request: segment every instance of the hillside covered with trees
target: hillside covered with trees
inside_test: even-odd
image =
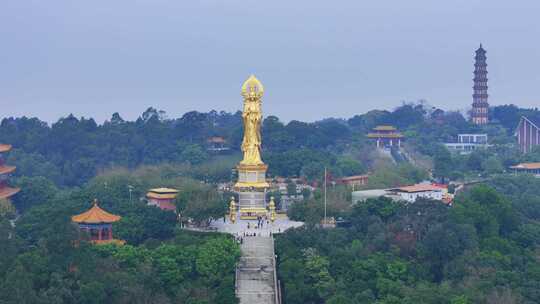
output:
[[[227,203],[218,195],[208,195],[216,191],[188,178],[167,176],[167,168],[151,168],[147,167],[133,172],[118,170],[93,178],[81,188],[57,189],[53,183],[41,177],[22,177],[24,187],[14,204],[19,208],[20,215],[14,228],[9,221],[14,215],[0,208],[0,303],[235,303],[234,284],[234,269],[240,253],[238,244],[229,236],[215,233],[196,233],[178,229],[176,214],[146,205],[138,199],[148,187],[155,184],[173,186],[214,197],[213,202],[207,199],[203,202],[195,196],[179,209],[188,216],[195,213],[206,219],[223,215]],[[90,244],[71,221],[71,217],[89,209],[94,198],[98,199],[101,207],[123,218],[113,225],[114,238],[126,241],[127,245],[117,246],[113,244],[96,246]],[[131,198],[126,185],[132,185],[134,190]]]
[[[207,113],[189,112],[176,119],[168,118],[164,112],[149,107],[136,121],[125,121],[117,112],[104,124],[97,124],[92,118],[77,118],[70,115],[50,125],[36,118],[5,118],[0,125],[0,142],[12,144],[14,148],[7,161],[18,166],[17,176],[44,176],[60,187],[81,186],[98,173],[110,168],[121,167],[132,169],[140,166],[164,163],[183,164],[187,173],[194,178],[214,182],[231,180],[230,169],[238,158],[242,131],[241,114],[211,111]],[[275,116],[267,116],[262,124],[264,157],[269,166],[269,175],[274,176],[304,176],[310,179],[319,179],[324,167],[328,167],[333,176],[344,176],[364,173],[373,168],[373,145],[365,136],[373,127],[383,124],[392,124],[405,134],[407,143],[414,150],[435,160],[435,176],[460,178],[460,171],[479,171],[488,168],[493,172],[518,161],[520,157],[511,145],[514,141],[513,132],[521,115],[540,116],[539,111],[532,109],[521,109],[511,105],[493,107],[491,116],[493,123],[483,128],[470,124],[460,113],[431,108],[422,102],[404,104],[392,111],[375,110],[347,119],[328,119],[312,123],[307,123],[294,120],[284,124]],[[470,160],[452,159],[438,143],[454,141],[458,133],[467,133],[486,132],[490,137],[490,142],[497,144],[497,150],[489,153],[493,158],[485,165],[485,155],[472,155]],[[220,136],[226,140],[232,160],[224,163],[222,158],[212,162],[216,155],[206,151],[207,139],[213,136]],[[455,170],[451,170],[462,164],[467,164]]]
[[[436,201],[422,200],[408,205],[383,198],[370,200],[340,214],[350,223],[350,228],[320,229],[312,225],[286,232],[277,238],[278,271],[283,285],[284,303],[386,303],[443,303],[454,304],[477,303],[538,303],[540,299],[540,212],[540,181],[530,176],[497,178],[488,185],[479,186],[458,197],[451,208]]]
[[[406,103],[392,111],[373,111],[347,119],[328,119],[311,123],[297,121],[283,122],[273,115],[263,121],[263,158],[269,165],[269,176],[302,177],[311,182],[321,181],[325,166],[331,178],[370,172],[369,189],[416,183],[426,179],[463,180],[481,175],[491,177],[490,184],[459,195],[452,209],[427,200],[404,206],[381,198],[362,205],[351,206],[350,189],[334,184],[329,191],[328,215],[343,218],[351,227],[324,230],[317,227],[323,213],[322,192],[317,189],[289,209],[290,218],[307,222],[306,227],[288,232],[277,238],[278,262],[285,303],[539,303],[540,270],[538,253],[540,234],[539,181],[528,177],[510,177],[502,175],[507,167],[520,161],[540,161],[540,150],[521,156],[514,145],[513,129],[522,114],[538,115],[538,110],[504,106],[494,107],[491,114],[493,123],[482,128],[470,124],[460,113],[431,108],[423,103]],[[36,118],[5,118],[0,125],[0,142],[14,145],[5,162],[18,167],[10,182],[23,189],[13,199],[13,206],[0,200],[0,303],[234,303],[234,269],[240,253],[238,244],[228,236],[214,233],[202,234],[178,229],[187,218],[203,226],[225,214],[231,193],[217,192],[217,184],[235,179],[233,168],[238,161],[242,130],[241,113],[209,112],[189,112],[178,118],[168,118],[163,112],[150,108],[135,121],[125,121],[116,113],[102,125],[92,119],[68,116],[50,125]],[[105,210],[123,217],[113,226],[115,237],[127,241],[125,246],[92,246],[81,236],[69,218],[88,209],[95,198]],[[382,124],[394,124],[406,137],[406,149],[429,160],[432,167],[423,168],[405,160],[394,163],[383,162],[374,155],[374,145],[365,135],[374,127]],[[441,143],[454,140],[457,133],[487,132],[494,147],[463,156],[451,154]],[[162,186],[182,189],[176,201],[178,215],[148,206],[141,199],[149,188]],[[230,150],[224,154],[207,151],[207,138],[222,136]]]

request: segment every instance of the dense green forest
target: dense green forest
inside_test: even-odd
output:
[[[540,180],[532,177],[497,177],[487,185],[479,186],[459,196],[451,209],[437,201],[421,200],[411,204],[405,204],[382,198],[369,200],[341,214],[350,224],[349,228],[321,229],[312,224],[286,233],[277,237],[278,272],[283,285],[284,303],[397,303],[446,303],[450,304],[481,303],[540,303]]]
[[[4,118],[0,125],[0,142],[12,144],[15,149],[10,153],[8,161],[17,166],[16,176],[44,176],[60,187],[81,186],[101,171],[115,167],[136,168],[140,166],[166,163],[183,164],[185,173],[197,179],[214,182],[231,180],[230,164],[223,166],[221,161],[209,162],[217,156],[206,150],[207,139],[212,136],[220,136],[225,138],[233,156],[239,153],[242,130],[241,113],[211,112],[189,112],[176,119],[168,118],[164,112],[149,107],[136,121],[125,121],[117,112],[104,124],[98,124],[91,118],[78,118],[70,115],[50,125],[36,118]],[[324,167],[329,168],[333,176],[350,175],[364,173],[372,167],[372,144],[366,138],[366,133],[375,126],[381,124],[391,124],[396,126],[407,136],[407,141],[414,149],[439,161],[435,171],[436,176],[460,178],[459,172],[465,170],[481,170],[486,166],[497,172],[499,165],[507,165],[518,160],[516,150],[506,146],[514,142],[513,133],[521,115],[540,116],[536,109],[521,109],[512,105],[493,107],[491,115],[493,123],[483,129],[468,122],[461,113],[430,108],[425,103],[405,103],[392,111],[375,110],[347,119],[327,119],[312,123],[307,123],[294,120],[284,124],[275,116],[267,116],[262,124],[264,157],[269,166],[269,174],[283,176],[304,176],[310,179],[320,178]],[[455,160],[453,165],[449,165],[449,157],[444,149],[435,144],[454,140],[458,132],[488,132],[491,142],[500,144],[490,164],[479,164],[473,159],[468,166],[453,170],[455,164],[464,164],[462,160]],[[481,156],[473,156],[478,160]]]
[[[512,105],[492,107],[492,123],[482,128],[472,125],[459,113],[433,109],[422,103],[405,103],[392,111],[373,111],[347,119],[328,119],[311,123],[296,121],[282,122],[275,116],[266,117],[263,123],[263,158],[269,165],[269,176],[303,176],[309,181],[321,180],[326,166],[332,178],[370,172],[369,189],[409,184],[432,178],[459,180],[480,175],[494,177],[488,185],[458,196],[453,209],[427,200],[406,206],[382,199],[351,207],[350,189],[337,185],[329,190],[328,215],[345,218],[352,226],[328,231],[315,228],[322,215],[322,193],[318,189],[288,210],[291,218],[308,222],[306,227],[289,232],[278,238],[279,274],[283,283],[285,303],[538,303],[540,287],[538,246],[540,210],[540,184],[533,178],[502,177],[506,167],[522,160],[540,161],[540,150],[521,156],[514,145],[513,131],[521,115],[539,115],[537,109],[520,109]],[[117,112],[102,125],[92,119],[68,116],[50,125],[36,118],[5,118],[0,125],[0,142],[12,144],[14,149],[7,155],[7,162],[18,167],[9,182],[23,188],[12,200],[16,210],[5,201],[0,201],[0,303],[234,303],[234,267],[239,255],[238,244],[226,235],[187,232],[178,228],[180,222],[190,219],[203,226],[224,215],[231,194],[217,192],[216,184],[234,179],[232,169],[238,161],[242,130],[241,113],[212,112],[190,112],[177,119],[167,118],[163,112],[150,108],[135,121],[124,121]],[[421,168],[404,160],[394,164],[380,161],[372,153],[374,144],[366,139],[366,133],[378,124],[394,124],[407,136],[407,149],[433,162],[432,168]],[[123,218],[113,226],[115,237],[126,241],[126,246],[90,246],[79,234],[69,218],[88,209],[95,197],[103,208]],[[493,148],[463,156],[450,154],[440,143],[453,140],[460,132],[484,132],[489,134]],[[146,205],[140,199],[149,188],[159,186],[179,188],[181,192],[176,202],[179,216]],[[217,154],[207,151],[207,139],[213,135],[226,138],[230,152]]]
[[[178,229],[176,215],[145,204],[138,199],[149,186],[162,185],[181,188],[193,193],[190,200],[179,205],[181,211],[188,216],[196,213],[201,221],[224,215],[227,203],[212,188],[185,177],[171,176],[170,167],[144,167],[134,172],[117,170],[95,177],[82,187],[59,190],[53,183],[42,177],[21,177],[23,189],[14,202],[21,214],[13,228],[8,220],[14,216],[0,208],[0,303],[231,303],[235,303],[234,286],[234,269],[240,253],[238,244],[228,235],[194,233]],[[123,218],[113,225],[114,237],[128,242],[125,246],[107,245],[93,246],[80,235],[77,228],[71,221],[71,216],[89,209],[94,198],[98,198],[101,207]],[[133,185],[133,192],[131,196],[126,185]],[[197,194],[205,193],[203,202]]]

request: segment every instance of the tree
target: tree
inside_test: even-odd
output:
[[[20,262],[16,262],[13,266],[11,271],[7,274],[0,288],[0,294],[5,303],[10,303],[32,304],[37,302],[38,298],[33,288],[32,275],[24,267]]]
[[[449,151],[443,146],[438,146],[438,147],[434,156],[434,168],[433,172],[434,176],[440,178],[444,182],[446,178],[450,175],[453,170],[453,164],[451,155]]]
[[[349,158],[341,158],[336,161],[336,166],[341,175],[346,176],[350,176],[355,175],[362,174],[366,172],[366,168],[363,165],[363,164],[353,159]]]
[[[181,154],[181,159],[191,164],[199,164],[208,159],[208,156],[206,152],[202,149],[200,145],[194,144],[185,147]]]
[[[349,304],[354,303],[351,299],[346,296],[342,294],[338,294],[331,297],[329,299],[326,303],[329,304]]]
[[[482,165],[483,169],[490,175],[496,174],[503,173],[504,169],[502,164],[500,160],[495,156],[491,156],[485,160]]]
[[[383,165],[378,168],[369,176],[367,188],[370,189],[377,189],[395,187],[412,184],[415,183],[418,178],[422,178],[427,174],[422,172],[418,169],[413,168],[406,164],[400,164],[399,166],[389,165]]]
[[[0,199],[0,218],[12,218],[14,217],[16,212],[15,208],[11,202],[7,199]]]
[[[473,227],[469,225],[454,225],[448,224],[444,225],[438,224],[431,228],[428,232],[421,245],[424,252],[423,254],[427,260],[431,265],[431,273],[436,282],[440,282],[443,278],[443,270],[445,265],[468,249],[474,249],[477,245],[476,233]]]
[[[186,188],[180,193],[176,199],[176,203],[177,209],[182,220],[192,219],[197,226],[208,226],[211,222],[213,220],[223,217],[227,211],[228,205],[228,200],[223,199],[216,191],[206,186],[200,185],[193,185],[189,188]]]
[[[474,151],[468,156],[466,164],[468,169],[474,171],[481,171],[483,168],[483,163],[486,158],[487,157],[485,152],[483,151]]]
[[[403,105],[397,108],[391,113],[389,118],[393,125],[394,125],[400,129],[403,129],[412,125],[417,124],[423,122],[426,112],[423,107],[422,103],[415,104],[413,103],[404,103]]]
[[[296,196],[297,194],[297,185],[293,182],[291,180],[287,180],[287,195],[290,197]]]
[[[309,278],[313,285],[316,289],[320,298],[327,299],[334,293],[335,289],[335,281],[330,274],[328,269],[329,267],[329,261],[325,258],[319,255],[314,248],[306,248],[303,253],[305,261],[306,272]]]
[[[110,123],[114,125],[118,125],[126,122],[124,120],[117,111],[116,113],[113,113],[111,118]]]
[[[517,216],[515,212],[511,207],[510,203],[495,190],[484,185],[474,187],[467,195],[467,196],[456,201],[451,213],[456,222],[471,224],[475,226],[479,234],[483,237],[492,237],[500,234],[507,235],[517,229]]]
[[[229,238],[217,238],[208,241],[200,247],[195,263],[197,271],[200,275],[207,279],[210,283],[214,283],[222,278],[224,274],[231,273],[234,271],[236,262],[240,255],[240,250],[238,244]]]
[[[508,130],[513,130],[516,128],[520,118],[520,111],[517,106],[510,104],[512,105],[504,105],[496,106],[491,109],[491,115],[493,119],[501,123]]]
[[[59,191],[53,182],[46,178],[39,176],[34,177],[23,177],[17,180],[17,186],[22,189],[14,198],[14,203],[21,212],[25,211],[30,207],[49,202],[57,193]]]
[[[313,162],[307,164],[303,166],[300,173],[309,180],[320,180],[324,178],[324,168],[325,167],[320,164]]]

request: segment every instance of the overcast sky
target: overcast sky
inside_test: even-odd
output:
[[[487,51],[490,103],[494,105],[512,103],[525,107],[537,107],[540,103],[540,1],[418,0],[372,1],[256,0],[190,0],[117,0],[111,1],[1,0],[0,8],[0,116],[36,116],[50,122],[71,113],[77,116],[94,117],[100,123],[117,111],[126,119],[134,119],[150,106],[165,110],[169,117],[178,117],[190,110],[207,111],[211,109],[233,111],[241,109],[240,85],[253,72],[266,87],[263,108],[265,115],[276,115],[285,121],[293,119],[311,121],[327,117],[348,117],[374,109],[393,109],[403,101],[427,100],[429,104],[447,109],[466,109],[471,104],[473,60],[474,51],[482,41]]]

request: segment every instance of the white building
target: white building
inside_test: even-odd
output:
[[[443,200],[443,188],[429,184],[418,184],[414,185],[387,190],[391,193],[399,196],[403,200],[410,202],[415,202],[417,198],[424,198],[438,200]]]
[[[353,204],[363,202],[371,198],[385,197],[390,198],[395,201],[400,201],[415,202],[417,198],[424,198],[443,201],[447,204],[451,204],[452,196],[448,194],[447,189],[445,187],[433,184],[417,184],[415,185],[389,189],[377,189],[352,192],[352,200]]]
[[[378,198],[382,196],[391,198],[396,201],[400,201],[400,196],[396,195],[391,195],[388,190],[384,189],[374,189],[370,190],[354,191],[352,193],[352,204],[365,202],[367,199],[374,198]]]
[[[490,145],[487,144],[488,140],[487,134],[458,134],[458,139],[456,143],[446,143],[444,144],[450,151],[462,154],[468,154],[477,149],[486,148]]]

